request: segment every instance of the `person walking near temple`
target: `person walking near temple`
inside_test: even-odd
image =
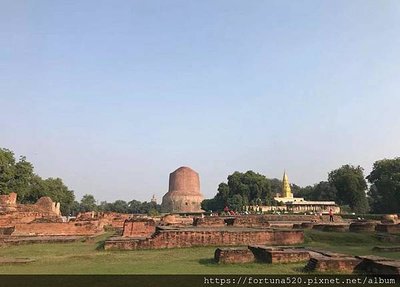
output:
[[[329,220],[330,222],[334,222],[333,211],[331,207],[329,210]]]

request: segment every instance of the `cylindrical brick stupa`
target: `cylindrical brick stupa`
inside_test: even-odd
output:
[[[170,174],[169,181],[169,190],[163,197],[161,205],[163,212],[177,213],[192,212],[202,212],[201,207],[201,203],[204,198],[200,191],[200,183],[199,174],[190,168],[188,167],[181,167],[176,170]]]

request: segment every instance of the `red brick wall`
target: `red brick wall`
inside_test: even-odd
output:
[[[148,237],[155,233],[156,229],[156,225],[154,220],[148,219],[135,219],[133,220],[126,220],[124,224],[123,233],[123,237]]]
[[[1,215],[0,216],[0,227],[3,226],[8,226],[17,224],[22,223],[28,223],[34,221],[35,219],[46,218],[50,218],[54,217],[54,213],[33,212],[8,212],[10,213],[5,213]]]
[[[197,217],[193,219],[193,225],[196,226],[216,227],[222,227],[226,225],[225,222],[226,217],[208,217],[200,218],[202,217]]]
[[[292,215],[284,214],[282,215],[269,214],[265,215],[246,215],[230,217],[226,216],[222,216],[212,217],[208,216],[203,218],[194,218],[194,226],[201,226],[218,227],[223,226],[228,224],[225,223],[229,223],[234,226],[243,227],[269,227],[272,222],[275,226],[277,222],[329,222],[329,216],[325,215],[321,217],[316,215]],[[343,222],[342,218],[336,214],[334,217],[335,222]]]
[[[78,235],[76,236],[87,235],[92,235],[101,232],[103,229],[101,225],[97,222],[70,222],[66,223],[39,223],[17,224],[15,226],[15,231],[11,234],[14,236],[24,236],[33,235],[33,236],[40,235],[48,235],[50,236],[55,235],[66,235],[71,236]]]
[[[243,263],[254,262],[255,258],[252,252],[246,247],[244,248],[217,248],[214,254],[214,260],[218,263]]]
[[[106,241],[105,249],[150,249],[201,246],[234,246],[254,244],[283,245],[304,243],[304,234],[302,230],[273,230],[269,229],[259,230],[235,230],[230,230],[159,230],[150,238],[139,240],[112,240]]]

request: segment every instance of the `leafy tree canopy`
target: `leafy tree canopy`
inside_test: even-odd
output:
[[[371,205],[373,213],[398,213],[400,209],[400,158],[395,158],[393,159],[385,159],[377,161],[373,164],[373,169],[367,177],[368,180],[371,184],[368,194],[370,198]]]
[[[352,210],[357,213],[364,213],[368,212],[369,208],[368,200],[366,196],[367,184],[363,172],[363,168],[359,166],[356,167],[351,165],[344,165],[338,169],[331,171],[328,175],[328,180],[330,184],[336,188],[337,192],[336,201],[341,205],[349,205]]]
[[[70,213],[75,197],[73,191],[69,190],[60,178],[53,178],[43,179],[38,175],[34,173],[34,168],[32,164],[26,160],[26,157],[21,156],[19,160],[16,160],[13,152],[7,149],[0,148],[0,194],[8,194],[12,192],[16,192],[18,196],[17,199],[20,203],[35,203],[41,196],[50,196],[54,202],[60,202],[62,214],[66,215]]]

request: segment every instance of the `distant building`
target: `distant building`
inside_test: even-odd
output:
[[[282,183],[282,189],[281,194],[274,198],[275,201],[281,204],[276,206],[257,206],[256,210],[265,212],[278,210],[290,212],[295,213],[304,213],[308,212],[323,213],[328,213],[331,208],[334,213],[340,213],[340,207],[336,205],[335,201],[307,201],[302,198],[297,198],[293,196],[288,178],[286,172],[284,171]],[[250,206],[245,209],[251,209]]]
[[[151,202],[157,204],[157,200],[155,196],[155,195],[154,193],[151,199]]]

